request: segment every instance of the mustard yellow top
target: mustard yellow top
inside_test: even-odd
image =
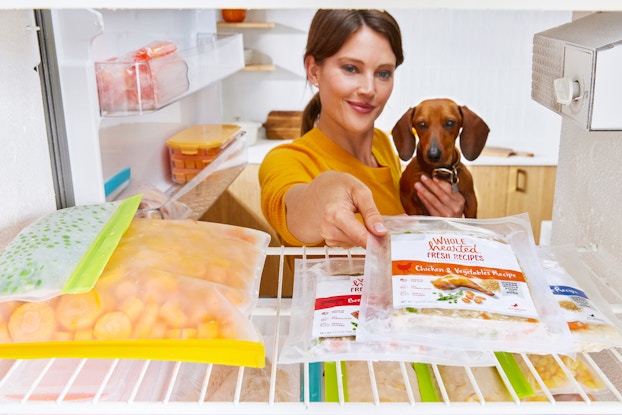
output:
[[[399,160],[386,134],[376,128],[373,139],[372,152],[381,167],[373,168],[363,164],[352,155],[341,148],[316,128],[292,142],[280,145],[269,152],[260,167],[259,176],[262,208],[264,215],[286,245],[297,246],[305,245],[291,234],[287,228],[284,195],[294,185],[310,182],[322,172],[332,170],[350,173],[368,186],[372,192],[375,204],[382,215],[396,215],[404,213],[399,194],[399,182],[401,171]],[[317,245],[322,245],[324,241],[318,241]]]

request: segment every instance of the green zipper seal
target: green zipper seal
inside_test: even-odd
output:
[[[532,396],[536,393],[533,388],[518,365],[512,353],[504,352],[494,352],[495,355],[500,365],[506,374],[511,385],[519,399],[521,399]]]
[[[338,382],[341,382],[344,396],[344,402],[348,402],[347,383],[347,378],[345,361],[340,362],[342,375],[341,379],[337,378],[336,362],[325,362],[324,365],[325,398],[326,402],[340,402],[339,395]]]
[[[61,291],[62,294],[73,294],[85,292],[91,290],[94,286],[117,246],[121,238],[128,228],[135,215],[143,195],[137,195],[126,199],[121,202],[115,212],[102,229],[76,266],[64,285]]]
[[[417,378],[418,386],[421,397],[422,402],[441,402],[434,380],[433,381],[430,365],[422,363],[412,363],[412,366],[415,372]]]

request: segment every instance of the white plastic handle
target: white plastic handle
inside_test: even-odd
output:
[[[568,105],[574,100],[578,99],[580,96],[580,86],[579,82],[570,78],[564,77],[566,78],[559,78],[554,80],[554,89],[557,103],[564,105]]]

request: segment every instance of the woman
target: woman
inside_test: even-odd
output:
[[[399,25],[388,12],[373,10],[318,10],[311,23],[304,60],[308,80],[318,91],[303,112],[302,137],[289,144],[284,144],[270,151],[260,167],[259,178],[262,191],[262,209],[269,222],[287,245],[325,245],[345,247],[365,246],[369,232],[379,236],[387,233],[380,216],[404,214],[399,195],[400,164],[388,136],[373,126],[392,93],[395,69],[404,61]],[[414,186],[428,209],[435,216],[459,216],[465,200],[460,193],[452,193],[450,184],[425,177]]]

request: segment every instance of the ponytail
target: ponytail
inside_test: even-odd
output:
[[[301,135],[303,135],[315,127],[315,123],[320,113],[321,107],[321,103],[319,93],[316,93],[311,99],[305,108],[302,115],[301,131]]]

